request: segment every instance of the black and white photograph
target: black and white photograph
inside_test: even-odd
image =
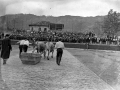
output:
[[[0,90],[120,90],[120,0],[0,0]]]

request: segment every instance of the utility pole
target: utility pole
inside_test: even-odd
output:
[[[56,24],[57,26],[57,18],[56,16],[56,21],[55,28],[57,31],[56,27],[57,28]]]
[[[13,24],[14,22],[14,30],[15,28],[15,17],[14,20]]]
[[[8,30],[8,17],[6,15],[6,30]]]
[[[73,31],[73,19],[72,21],[72,33]]]
[[[5,15],[4,24],[3,28],[5,33],[6,30],[7,28],[7,16]]]
[[[23,19],[22,21],[22,31],[23,29]]]

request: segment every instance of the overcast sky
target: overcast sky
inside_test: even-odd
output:
[[[14,14],[23,13],[27,14],[44,15],[61,16],[66,15],[83,16],[92,16],[103,15],[107,15],[108,11],[111,9],[113,9],[115,11],[120,12],[120,0],[0,0],[0,17],[1,15],[10,14]]]

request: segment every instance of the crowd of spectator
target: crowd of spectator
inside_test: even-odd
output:
[[[109,37],[110,38],[105,37],[107,38],[100,38],[96,37],[96,35],[94,33],[90,32],[86,34],[82,33],[65,32],[57,32],[53,31],[45,32],[39,32],[31,31],[33,32],[22,31],[18,30],[20,31],[13,31],[11,35],[10,34],[10,39],[17,40],[25,39],[26,38],[30,40],[33,40],[31,39],[35,38],[35,40],[40,41],[45,41],[49,39],[51,41],[55,42],[60,38],[61,38],[63,42],[78,43],[84,43],[99,44],[118,44],[118,39]]]
[[[61,38],[63,42],[69,42],[78,43],[82,43],[89,42],[89,40],[87,40],[91,37],[90,36],[95,38],[94,35],[90,34],[92,35],[89,35],[81,33],[66,32],[57,32],[53,31],[45,32],[33,32],[35,31],[31,32],[17,31],[18,32],[13,32],[10,37],[12,39],[16,40],[20,40],[25,38],[29,38],[27,39],[32,40],[34,38],[37,40],[41,41],[45,41],[49,39],[50,40],[55,42],[60,38]],[[93,41],[95,42],[94,39]]]

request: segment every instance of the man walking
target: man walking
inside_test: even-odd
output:
[[[29,45],[30,44],[32,44],[28,41],[27,37],[24,42],[24,52],[27,52]]]
[[[24,49],[24,44],[25,40],[21,40],[18,42],[16,43],[19,43],[19,58],[21,54]]]
[[[3,60],[3,65],[7,63],[6,62],[10,55],[10,51],[12,50],[11,41],[9,38],[9,35],[8,34],[6,35],[5,36],[3,39],[1,44],[2,48],[0,49],[2,49],[1,53],[1,57]]]
[[[58,42],[56,42],[55,48],[57,49],[56,62],[59,66],[60,64],[63,52],[64,47],[64,43],[61,41],[61,37],[60,39],[59,37]]]
[[[19,57],[21,57],[21,53],[23,52],[27,52],[29,45],[30,44],[28,40],[26,39],[24,39],[17,42],[18,44],[19,42]]]

